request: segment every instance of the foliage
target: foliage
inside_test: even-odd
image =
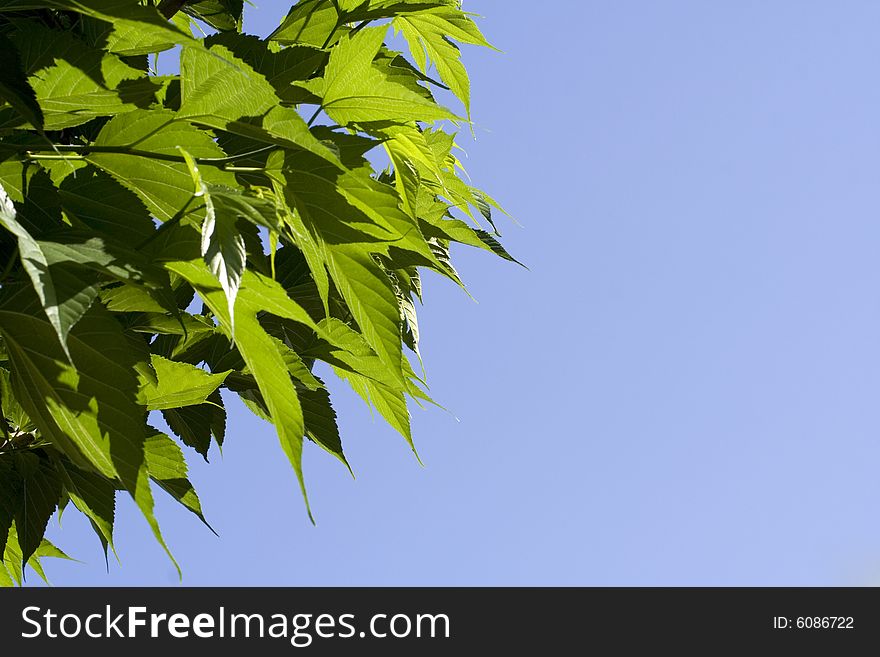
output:
[[[493,235],[492,199],[462,178],[453,131],[470,120],[469,84],[457,43],[489,45],[456,0],[301,0],[273,34],[264,39],[242,33],[242,0],[104,0],[0,0],[0,224],[0,404],[0,583],[21,582],[25,563],[42,575],[41,558],[65,556],[43,537],[52,514],[71,506],[88,517],[105,551],[112,549],[116,492],[130,494],[161,544],[165,545],[153,511],[153,491],[159,487],[204,521],[200,501],[187,477],[184,451],[192,450],[207,460],[211,445],[225,440],[226,403],[234,392],[254,414],[272,423],[305,495],[300,455],[307,438],[347,465],[330,396],[313,370],[317,361],[325,362],[412,444],[407,399],[430,400],[406,353],[419,354],[415,300],[421,301],[421,272],[428,269],[461,284],[450,260],[450,244],[461,243],[509,257]],[[159,75],[154,68],[159,52],[179,59],[179,75]],[[464,117],[436,102],[437,88],[458,96]],[[391,29],[401,34],[411,59],[387,45]],[[172,436],[153,428],[161,415]],[[390,165],[376,169],[383,153]]]

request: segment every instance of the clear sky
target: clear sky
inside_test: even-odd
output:
[[[184,585],[844,585],[880,583],[880,258],[880,39],[880,4],[870,0],[684,1],[467,0],[464,7],[484,16],[479,25],[504,54],[467,47],[477,140],[461,135],[473,181],[497,197],[523,225],[504,224],[504,243],[531,271],[476,252],[458,251],[458,266],[478,304],[437,277],[428,281],[421,325],[431,393],[461,420],[437,410],[414,411],[414,429],[424,469],[400,439],[339,384],[335,400],[356,480],[315,445],[305,451],[305,469],[317,526],[309,524],[294,478],[271,428],[234,405],[224,454],[205,467],[192,455],[193,479],[219,540],[185,511],[162,499],[158,510],[167,538],[184,571]],[[121,501],[117,530],[121,566],[112,561],[108,575],[97,540],[73,511],[51,536],[87,565],[48,563],[47,571],[57,585],[174,585],[177,575],[130,502]],[[265,34],[277,23],[288,3],[262,0],[245,21],[249,32]]]

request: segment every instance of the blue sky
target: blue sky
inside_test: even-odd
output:
[[[270,427],[234,408],[224,455],[205,467],[192,458],[194,480],[219,539],[172,503],[159,503],[160,518],[188,585],[849,585],[880,583],[880,529],[875,519],[880,497],[880,265],[876,256],[880,235],[880,86],[874,83],[880,60],[880,5],[866,0],[834,3],[805,0],[708,2],[467,0],[464,7],[484,16],[479,25],[504,54],[467,47],[477,139],[463,135],[468,172],[522,223],[504,225],[504,244],[530,267],[529,271],[473,251],[456,253],[459,269],[478,304],[446,282],[429,278],[422,317],[423,351],[432,392],[457,418],[438,410],[414,411],[415,436],[425,467],[419,466],[404,443],[340,384],[334,387],[346,448],[358,480],[318,448],[306,449],[305,469],[317,526],[309,524],[294,478]],[[50,563],[46,569],[57,585],[174,585],[178,577],[130,502],[123,500],[117,526],[121,563],[106,571],[97,541],[73,512],[51,536],[87,565]],[[284,12],[281,3],[263,1],[246,22],[250,32],[266,34]]]

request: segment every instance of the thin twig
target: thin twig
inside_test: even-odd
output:
[[[315,112],[309,120],[307,124],[310,128],[314,122],[318,117],[320,113],[322,110],[322,106],[318,106],[318,107]]]

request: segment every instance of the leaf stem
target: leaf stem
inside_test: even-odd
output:
[[[349,32],[348,36],[351,38],[370,23],[372,21],[369,19],[365,19]]]
[[[334,7],[336,11],[337,15],[337,19],[336,23],[334,27],[327,36],[324,43],[321,47],[322,50],[327,48],[327,47],[335,34],[336,30],[340,27],[342,20],[343,12],[340,7],[337,0],[330,0]]]
[[[64,145],[51,145],[44,147],[29,146],[24,152],[27,158],[35,160],[51,160],[82,159],[92,153],[117,154],[122,154],[143,157],[157,160],[186,163],[185,157],[179,155],[151,152],[125,146],[78,145],[74,144]],[[226,162],[231,162],[270,150],[277,147],[271,145],[247,152],[219,158],[196,158],[197,164],[204,164],[218,166]]]
[[[74,153],[69,155],[57,154],[42,154],[28,151],[27,158],[31,160],[61,160],[84,159],[84,156],[79,154]]]

